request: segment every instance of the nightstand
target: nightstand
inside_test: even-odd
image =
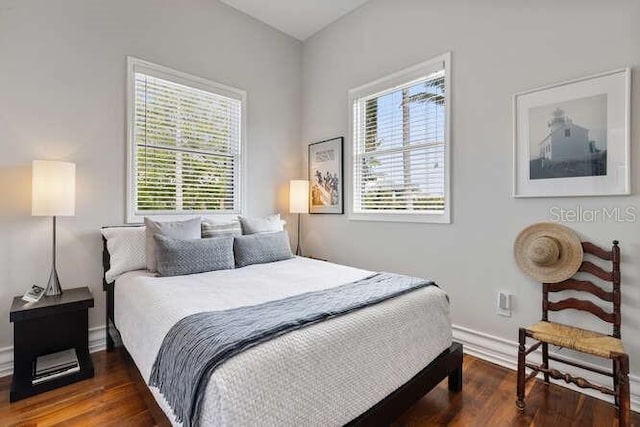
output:
[[[10,397],[11,402],[94,376],[94,370],[88,347],[88,309],[94,306],[94,299],[88,287],[64,290],[62,295],[54,297],[44,297],[36,303],[26,303],[19,297],[14,298],[10,313],[10,321],[14,323],[14,372],[11,386]],[[32,376],[34,364],[37,357],[71,348],[75,348],[80,367],[79,371],[32,386]]]

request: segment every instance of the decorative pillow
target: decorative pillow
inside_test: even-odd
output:
[[[242,235],[241,224],[236,220],[234,221],[220,222],[210,219],[203,219],[201,224],[202,234],[202,238],[206,238],[226,236],[238,236]]]
[[[156,241],[153,236],[159,234],[176,239],[186,240],[197,239],[201,239],[201,218],[197,217],[186,221],[164,222],[155,221],[148,218],[144,218],[146,229],[146,267],[151,272],[157,272],[156,261]]]
[[[129,271],[138,270],[142,270],[146,268],[145,242],[145,226],[137,226],[135,227],[110,227],[101,229],[101,232],[107,241],[107,247],[110,257],[110,269],[105,274],[105,279],[107,283],[112,283],[122,274]]]
[[[273,214],[264,218],[260,218],[239,216],[238,218],[240,222],[243,236],[257,233],[269,233],[283,231],[283,227],[286,222],[280,219],[280,214]]]
[[[204,239],[184,240],[173,239],[159,234],[154,235],[157,245],[157,268],[159,276],[173,276],[200,273],[210,271],[229,269],[234,269],[233,236],[228,236]]]
[[[262,233],[235,237],[233,245],[234,247],[235,263],[237,267],[242,267],[254,264],[258,264],[285,260],[293,257],[290,247],[288,235],[285,230],[280,232]]]

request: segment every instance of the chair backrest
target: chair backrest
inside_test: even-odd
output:
[[[588,312],[613,325],[612,337],[620,338],[621,313],[620,308],[621,303],[620,282],[620,251],[617,240],[613,240],[611,251],[607,251],[589,242],[582,242],[583,253],[593,255],[604,260],[612,262],[612,271],[607,271],[589,261],[583,261],[578,271],[591,274],[604,281],[612,283],[611,291],[606,290],[590,281],[572,278],[556,283],[543,283],[542,320],[548,321],[548,312],[569,309],[579,310]],[[549,301],[549,293],[568,290],[586,292],[591,294],[603,301],[612,304],[612,311],[608,312],[599,306],[590,301],[576,298],[568,298],[555,302]]]

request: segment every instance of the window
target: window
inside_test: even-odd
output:
[[[571,136],[571,130],[568,128],[566,128],[564,134],[565,132],[565,137],[567,137],[567,138]]]
[[[350,90],[352,136],[351,153],[351,164],[350,219],[419,222],[450,223],[449,164],[449,97],[450,53],[439,57],[356,89]]]
[[[133,58],[128,58],[128,134],[129,156],[128,195],[128,221],[137,222],[145,215],[236,214],[243,212],[243,155],[245,92]]]

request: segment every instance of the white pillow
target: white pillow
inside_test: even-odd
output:
[[[146,258],[145,253],[146,249],[145,230],[145,226],[139,226],[135,227],[114,227],[104,228],[100,231],[107,241],[107,247],[110,257],[110,269],[105,274],[105,279],[107,283],[112,283],[122,274],[129,271],[138,270],[144,270],[146,267]]]
[[[163,222],[155,221],[145,217],[144,221],[146,228],[146,268],[153,273],[157,272],[157,243],[154,237],[157,233],[167,237],[180,240],[201,239],[201,219],[199,217],[183,221]]]
[[[260,233],[267,233],[283,231],[286,222],[280,219],[280,214],[275,214],[262,218],[238,216],[240,222],[242,230],[242,234],[244,235]]]

